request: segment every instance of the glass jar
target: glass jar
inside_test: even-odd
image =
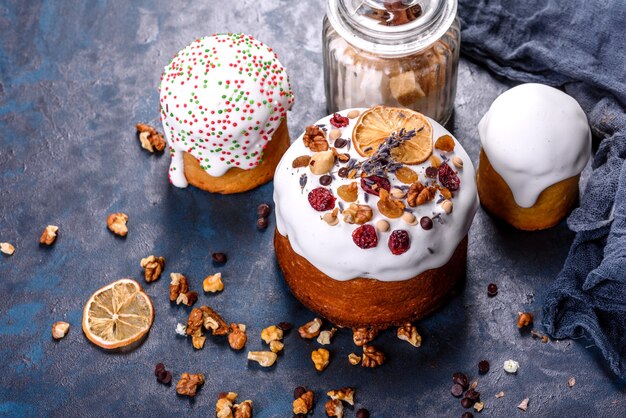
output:
[[[456,90],[460,44],[460,25],[456,16],[457,0],[328,0],[327,13],[324,19],[323,35],[325,88],[329,114],[351,107],[369,107],[377,105],[402,106],[418,111],[445,125],[452,114]]]

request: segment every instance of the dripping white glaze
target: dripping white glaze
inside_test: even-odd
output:
[[[482,148],[494,169],[509,186],[518,205],[525,208],[532,207],[543,190],[561,181],[579,174],[585,166],[591,155],[591,135],[586,116],[578,103],[573,98],[557,89],[541,84],[529,83],[517,86],[501,94],[492,104],[489,110],[480,121],[478,127]]]
[[[308,201],[308,192],[319,186],[319,176],[312,174],[308,167],[292,169],[292,162],[297,156],[313,154],[305,147],[301,135],[286,152],[277,168],[274,179],[274,198],[278,232],[288,238],[293,250],[331,278],[342,281],[360,277],[374,278],[383,281],[400,281],[409,279],[427,270],[440,267],[448,262],[458,245],[468,232],[478,206],[474,168],[470,159],[456,139],[454,152],[447,154],[450,159],[456,155],[463,160],[463,168],[458,171],[460,186],[453,199],[454,211],[447,216],[436,201],[440,198],[439,192],[434,200],[413,209],[417,218],[441,214],[444,224],[434,220],[433,228],[427,232],[418,224],[410,227],[401,219],[388,219],[380,214],[376,206],[379,197],[369,195],[368,203],[375,213],[369,224],[374,225],[381,219],[387,220],[391,227],[387,233],[377,231],[378,245],[374,248],[362,249],[356,246],[352,239],[352,232],[360,225],[344,224],[340,213],[338,226],[329,226],[321,218],[324,213],[313,210]],[[393,255],[387,246],[391,232],[398,229],[408,230],[411,243],[410,249],[402,255]],[[329,187],[339,202],[336,190],[339,186],[355,181],[341,178],[336,174],[337,166],[333,171],[335,179]],[[435,139],[450,132],[429,117]],[[409,167],[419,174],[420,182],[425,180],[425,168],[431,165],[427,162]],[[357,119],[351,119],[349,125],[341,129],[343,138],[350,139]],[[327,116],[315,123],[322,124],[329,129],[333,128],[329,123],[331,116]],[[302,174],[307,174],[308,181],[302,190],[298,182]],[[351,146],[349,151],[350,156],[360,161],[364,160]],[[359,187],[359,197],[357,203],[364,203],[364,191]],[[394,176],[389,175],[392,186],[401,184]],[[351,108],[339,113],[345,117]],[[339,152],[349,152],[342,148]],[[440,155],[438,151],[434,150],[435,155]],[[345,208],[350,204],[343,202]],[[355,109],[361,112],[367,109]]]

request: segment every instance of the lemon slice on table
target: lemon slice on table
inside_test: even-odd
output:
[[[105,349],[112,349],[126,346],[141,339],[150,329],[154,319],[154,310],[151,300],[138,283],[131,279],[121,279],[97,290],[89,299],[84,308],[82,325],[84,333],[91,342]]]
[[[380,144],[394,132],[399,133],[402,128],[408,131],[415,129],[415,136],[398,147],[392,150],[392,156],[399,162],[410,165],[422,163],[429,158],[433,150],[432,126],[425,116],[409,109],[380,106],[376,106],[362,113],[354,129],[352,138],[355,149],[361,156],[368,157],[376,152]]]

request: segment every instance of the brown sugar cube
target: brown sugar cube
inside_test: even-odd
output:
[[[391,92],[394,98],[397,99],[400,104],[406,106],[411,104],[420,98],[425,97],[425,94],[416,79],[414,72],[408,71],[390,77],[389,84]]]

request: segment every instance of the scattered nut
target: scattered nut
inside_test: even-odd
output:
[[[361,361],[361,357],[354,353],[350,353],[348,357],[349,361],[350,364],[354,366],[358,365]]]
[[[238,394],[234,392],[230,392],[226,393],[221,393],[216,403],[216,414],[217,418],[233,418],[233,404],[237,398]]]
[[[373,328],[358,328],[353,330],[353,340],[355,345],[359,346],[363,346],[368,343],[374,340],[378,334],[377,329]]]
[[[343,401],[351,405],[354,405],[354,397],[355,393],[354,389],[349,387],[345,387],[340,389],[328,391],[327,394],[331,399]]]
[[[332,399],[327,401],[325,405],[325,411],[327,416],[330,417],[343,418],[344,411],[344,407],[341,401],[337,400],[332,400]]]
[[[451,201],[449,200],[444,200],[441,204],[441,208],[443,209],[446,214],[448,214],[452,213],[453,209],[453,205]]]
[[[180,380],[176,383],[176,390],[179,395],[182,395],[192,397],[196,396],[198,387],[204,384],[205,380],[205,376],[201,373],[195,374],[191,374],[184,372],[181,376]]]
[[[503,367],[506,372],[509,373],[513,374],[517,372],[519,368],[519,364],[517,361],[513,360],[506,360],[504,363]]]
[[[204,336],[192,336],[192,344],[195,349],[199,350],[203,348],[206,340],[206,337]]]
[[[246,359],[259,363],[263,367],[271,367],[275,363],[277,358],[277,354],[273,352],[269,351],[249,351]]]
[[[318,152],[312,156],[309,163],[309,167],[312,173],[316,175],[320,175],[329,173],[333,167],[335,158],[332,150]]]
[[[576,379],[573,377],[571,377],[569,378],[567,383],[569,388],[570,388],[574,387],[576,383]]]
[[[334,326],[331,330],[327,330],[321,331],[317,339],[317,342],[322,345],[329,345],[331,342],[332,337],[333,337],[337,330]]]
[[[526,411],[528,407],[529,402],[529,398],[524,398],[517,407],[519,409],[522,411]]]
[[[505,396],[505,393],[502,391],[498,392],[495,396],[497,398],[501,398]]]
[[[319,152],[328,150],[329,146],[324,132],[320,127],[313,125],[309,125],[305,130],[303,137],[303,142],[305,146],[309,148],[313,152]]]
[[[441,165],[442,163],[441,159],[437,156],[433,154],[433,155],[430,156],[429,160],[431,164],[431,166],[438,169]]]
[[[311,157],[307,155],[303,155],[298,157],[297,157],[293,160],[292,164],[292,168],[296,169],[297,168],[301,168],[306,167],[308,166],[311,159]]]
[[[252,401],[250,400],[245,400],[245,401],[241,403],[234,406],[234,418],[252,418],[253,416]]]
[[[1,242],[3,243],[0,243],[0,252],[1,252],[7,255],[12,255],[15,251],[15,250],[14,246],[9,243],[5,242]]]
[[[48,246],[52,245],[55,241],[57,236],[58,227],[53,225],[48,225],[43,232],[39,240],[40,244],[48,245]]]
[[[219,314],[209,307],[207,306],[201,306],[200,309],[202,311],[203,319],[203,325],[207,330],[211,330],[213,335],[225,335],[228,333],[229,327],[228,325]]]
[[[197,293],[189,291],[189,288],[187,280],[185,276],[179,273],[171,273],[170,276],[171,280],[169,290],[169,297],[171,302],[176,302],[177,305],[182,303],[188,306],[192,306],[197,300]]]
[[[332,212],[325,213],[322,218],[329,226],[333,226],[337,225],[339,221],[337,216],[338,212],[338,207],[335,207]]]
[[[338,196],[343,200],[347,202],[353,202],[357,200],[358,196],[358,186],[356,182],[352,182],[346,185],[342,185],[338,187],[337,192]]]
[[[449,152],[453,151],[455,147],[455,143],[453,138],[449,135],[443,135],[436,140],[435,144],[435,148],[443,152]]]
[[[294,400],[293,405],[293,414],[301,414],[306,415],[313,412],[314,397],[314,393],[309,390],[305,390],[305,392],[301,394]]]
[[[484,403],[479,401],[474,404],[474,410],[477,412],[481,412],[484,408]]]
[[[322,320],[318,318],[314,318],[313,320],[305,324],[298,329],[299,333],[302,338],[308,339],[312,339],[316,337],[320,334],[322,324]]]
[[[403,202],[398,200],[392,200],[389,193],[386,189],[382,188],[379,191],[379,201],[377,202],[377,206],[381,214],[389,218],[398,218],[402,216],[404,212],[405,206]]]
[[[452,162],[455,167],[459,169],[462,169],[464,164],[462,159],[460,157],[456,156],[452,158]]]
[[[231,323],[229,328],[228,341],[230,347],[234,350],[239,350],[243,349],[247,341],[246,328],[245,324],[239,324]]]
[[[404,222],[411,226],[417,225],[418,221],[414,214],[410,212],[405,212],[401,217]]]
[[[202,325],[203,327],[203,317],[202,310],[198,308],[193,308],[188,317],[187,324],[185,331],[186,335],[194,337],[195,336],[202,336],[203,334]]]
[[[389,231],[390,227],[390,225],[388,221],[380,219],[382,220],[377,221],[376,224],[376,229],[380,232],[385,232]]]
[[[316,370],[322,372],[328,366],[330,358],[330,354],[328,350],[323,348],[319,348],[319,349],[312,351],[311,358],[314,364]]]
[[[222,280],[221,281],[222,276],[220,272],[212,275],[207,276],[203,281],[203,289],[205,293],[208,292],[214,293],[223,291],[224,287]]]
[[[533,323],[533,314],[528,312],[519,312],[518,315],[518,319],[517,324],[518,328],[522,328],[527,326]]]
[[[341,136],[341,130],[337,129],[331,129],[329,133],[329,138],[331,141],[335,141],[337,139]]]
[[[355,119],[360,115],[360,111],[355,109],[350,111],[349,111],[346,116],[350,119]]]
[[[348,208],[343,211],[343,219],[345,223],[352,224],[358,224],[362,225],[372,219],[373,213],[372,209],[367,205],[363,205],[352,203]]]
[[[266,344],[270,344],[273,341],[277,340],[281,340],[283,337],[283,330],[274,325],[271,326],[266,328],[262,330],[261,337]]]
[[[146,282],[150,283],[158,280],[163,270],[165,262],[165,258],[152,255],[147,257],[140,260],[140,265],[144,270],[144,277]]]
[[[143,148],[151,152],[157,151],[160,152],[164,150],[166,145],[166,142],[162,134],[158,133],[153,127],[146,124],[140,124],[142,123],[136,125],[136,127],[142,147]]]
[[[52,326],[52,337],[56,340],[58,340],[64,338],[69,330],[70,324],[66,322],[60,321],[59,322],[55,322]]]
[[[363,348],[363,356],[361,364],[362,367],[375,368],[382,365],[385,360],[385,356],[383,352],[378,350],[376,347],[364,345]]]
[[[422,339],[417,330],[417,328],[409,323],[408,323],[403,326],[397,329],[397,337],[401,340],[408,342],[416,348],[421,346],[421,341]]]
[[[390,192],[391,198],[396,199],[402,199],[404,198],[406,194],[402,189],[396,188],[391,188]]]
[[[122,237],[126,236],[128,232],[128,228],[126,224],[129,218],[126,214],[122,213],[111,213],[107,218],[107,226],[110,231],[117,235]]]
[[[284,348],[284,344],[282,341],[276,340],[274,340],[269,343],[270,351],[277,353],[283,350]]]

